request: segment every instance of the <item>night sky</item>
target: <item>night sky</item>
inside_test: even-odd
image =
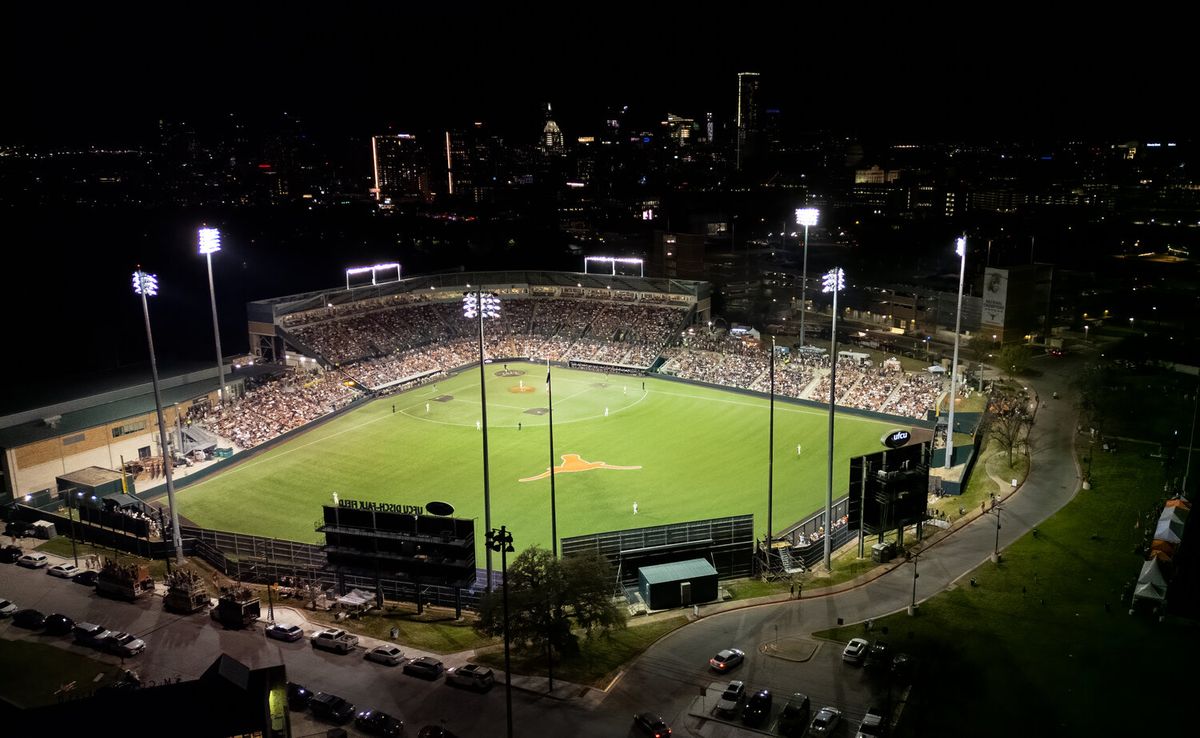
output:
[[[14,12],[2,48],[9,111],[0,124],[0,140],[100,142],[145,137],[161,114],[193,119],[234,110],[246,115],[289,113],[354,134],[386,125],[415,128],[486,119],[500,130],[538,127],[542,102],[551,101],[568,135],[596,128],[607,104],[629,104],[650,123],[671,112],[733,116],[736,71],[763,72],[765,102],[814,127],[844,127],[916,137],[1148,136],[1186,133],[1189,79],[1196,69],[1186,23],[1144,4],[1123,14],[1104,13],[1097,5],[1080,12],[991,4],[984,15],[968,14],[966,4],[943,10],[825,11],[796,3],[682,3],[647,10],[646,4],[594,3],[581,10],[568,3],[537,4],[517,9],[467,3],[445,4],[437,11],[415,11],[400,3],[376,4],[355,13],[307,10],[291,5],[221,10],[219,3],[198,5],[192,18],[165,14],[162,5],[135,12],[111,5]]]

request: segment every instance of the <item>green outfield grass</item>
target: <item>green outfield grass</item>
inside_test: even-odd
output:
[[[653,378],[610,376],[589,372],[554,369],[554,426],[556,455],[576,454],[584,461],[639,469],[601,469],[555,474],[559,537],[749,513],[754,513],[757,536],[766,528],[768,400]],[[340,498],[421,505],[435,499],[452,503],[458,517],[477,517],[482,549],[483,507],[479,372],[467,371],[441,382],[370,403],[177,493],[181,514],[203,526],[295,540],[320,542],[314,526],[335,490]],[[526,412],[547,405],[544,366],[509,363],[526,374],[518,377],[497,377],[501,364],[487,366],[492,526],[508,525],[519,548],[550,545],[550,480],[519,481],[545,473],[549,463],[547,416]],[[826,481],[827,415],[823,410],[776,403],[775,524],[777,531],[823,505]],[[848,458],[881,448],[879,439],[893,424],[838,414],[835,467],[835,498],[847,488]],[[513,392],[523,381],[533,392]]]

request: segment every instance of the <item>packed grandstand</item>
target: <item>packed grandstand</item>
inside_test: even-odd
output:
[[[478,361],[478,336],[475,322],[464,319],[459,301],[436,302],[412,293],[364,302],[322,307],[280,316],[280,327],[324,368],[292,368],[249,385],[243,397],[223,408],[197,409],[192,419],[242,449],[251,448],[373,394],[435,380],[445,373]],[[687,307],[648,300],[633,302],[555,297],[504,298],[499,318],[487,320],[484,351],[488,357],[522,358],[657,372],[709,384],[766,392],[770,391],[769,348],[759,341],[718,329],[686,328],[692,314]],[[897,362],[873,367],[854,360],[838,361],[838,405],[923,419],[942,391],[941,375],[902,372]],[[782,396],[823,401],[829,397],[829,357],[795,354],[777,361],[775,392]]]

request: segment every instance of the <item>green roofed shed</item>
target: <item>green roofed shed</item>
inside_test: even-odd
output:
[[[642,567],[639,571],[639,590],[649,610],[660,610],[713,601],[718,598],[718,574],[710,562],[704,559],[691,559],[678,562]]]

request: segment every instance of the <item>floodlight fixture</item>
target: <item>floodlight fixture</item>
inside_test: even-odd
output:
[[[139,269],[133,273],[133,288],[136,294],[148,296],[156,296],[158,291],[157,276],[143,272]]]
[[[822,276],[822,291],[826,293],[843,291],[845,287],[844,272],[841,268],[834,268]]]
[[[484,318],[498,318],[500,311],[500,299],[493,294],[489,293],[468,292],[464,294],[463,305],[464,316],[468,318],[477,318],[481,309]]]
[[[818,208],[798,208],[795,212],[797,224],[801,225],[805,227],[816,226],[818,222],[819,212]]]
[[[400,263],[391,262],[393,263],[382,263],[369,266],[347,268],[345,271],[346,279],[346,289],[350,290],[350,279],[351,275],[363,274],[369,272],[371,273],[371,285],[378,285],[378,272],[388,272],[395,271],[396,276],[394,281],[400,281],[402,270]]]
[[[201,228],[199,231],[199,254],[206,255],[221,251],[221,238],[219,229],[213,228]]]
[[[591,262],[598,262],[610,264],[612,276],[616,276],[616,266],[618,263],[623,264],[635,264],[639,266],[639,276],[644,277],[644,260],[640,258],[626,257],[587,256],[584,260],[585,262],[585,274],[591,273],[587,270]]]
[[[956,239],[955,246],[955,252],[959,257],[965,257],[966,241],[965,237],[960,237]]]

